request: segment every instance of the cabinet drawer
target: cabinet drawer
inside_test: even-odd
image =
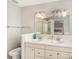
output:
[[[44,59],[44,57],[35,57],[35,59]]]
[[[34,43],[25,43],[25,45],[30,47],[37,48],[44,49],[45,47],[45,46],[40,44]]]
[[[45,58],[48,59],[57,59],[57,52],[53,51],[50,51],[46,50],[45,55],[46,55]]]
[[[35,49],[35,56],[45,57],[44,56],[44,49]]]
[[[72,49],[71,48],[59,47],[47,46],[46,45],[46,49],[49,50],[57,51],[68,52],[72,52]]]

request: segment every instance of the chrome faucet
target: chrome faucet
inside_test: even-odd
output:
[[[53,35],[49,35],[48,39],[53,40]]]

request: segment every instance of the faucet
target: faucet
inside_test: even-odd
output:
[[[57,36],[56,41],[60,41],[60,37],[58,37]]]
[[[49,35],[48,39],[53,40],[53,35]]]

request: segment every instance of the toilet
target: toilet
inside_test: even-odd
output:
[[[14,49],[9,52],[9,56],[13,57],[11,58],[14,59],[21,59],[21,48],[20,47],[15,49]]]

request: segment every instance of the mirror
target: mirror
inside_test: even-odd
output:
[[[54,34],[57,35],[64,35],[64,21],[62,20],[55,20],[54,23]]]
[[[48,34],[59,35],[63,35],[71,33],[70,32],[70,17],[69,10],[63,9],[56,9],[52,11],[51,10],[51,15],[47,14],[47,12],[43,11],[36,12],[35,15],[35,30],[36,32],[40,32],[42,34]]]
[[[45,13],[44,11],[39,11],[41,12],[37,12],[35,16],[35,24],[36,22],[35,29],[36,27],[36,32],[40,32],[42,34],[51,34],[51,19],[50,21],[51,17],[48,17]]]

